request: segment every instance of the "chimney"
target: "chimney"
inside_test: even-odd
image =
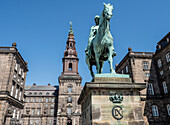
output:
[[[48,86],[50,86],[50,83],[48,83]]]
[[[36,86],[36,83],[33,83],[33,86]]]

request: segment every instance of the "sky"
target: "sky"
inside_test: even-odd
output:
[[[82,86],[87,82],[91,81],[91,76],[85,61],[85,53],[84,51],[87,45],[90,29],[95,24],[94,19],[95,15],[100,15],[104,7],[103,2],[113,4],[113,15],[110,21],[110,27],[111,33],[114,39],[114,46],[117,56],[113,60],[113,66],[119,63],[127,53],[129,45],[133,51],[155,52],[156,45],[170,30],[170,15],[169,17],[170,9],[169,10],[170,0],[59,0],[0,0],[0,46],[11,46],[14,41],[16,41],[18,50],[26,62],[28,60],[28,67],[29,71],[27,75],[26,85],[32,85],[34,82],[38,85],[46,85],[49,83],[52,85],[58,85],[58,78],[61,74],[62,70],[62,59],[63,57],[70,26],[69,22],[72,21],[73,25],[73,28],[79,60],[79,72],[82,79]],[[109,66],[107,60],[104,65],[104,73],[109,73]]]

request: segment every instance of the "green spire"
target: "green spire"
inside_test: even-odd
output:
[[[70,22],[70,29],[69,33],[72,34],[74,33],[72,29],[72,22]]]

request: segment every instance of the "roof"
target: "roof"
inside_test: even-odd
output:
[[[41,85],[39,86],[35,85],[31,85],[33,86],[25,86],[25,91],[36,91],[34,90],[43,91],[50,91],[51,90],[52,91],[60,89],[59,88],[59,86],[53,86],[43,85],[45,86]]]

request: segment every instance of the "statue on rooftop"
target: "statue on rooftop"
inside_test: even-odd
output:
[[[98,74],[102,73],[104,61],[108,60],[108,61],[110,65],[110,73],[114,73],[115,72],[112,65],[113,60],[112,62],[114,56],[116,56],[116,52],[114,52],[113,42],[113,38],[110,32],[110,20],[112,16],[113,6],[109,3],[110,4],[105,4],[104,2],[104,8],[100,17],[98,17],[98,19],[100,21],[97,22],[95,28],[94,25],[91,29],[89,38],[88,45],[85,51],[86,53],[86,62],[93,78],[94,74],[92,70],[92,66],[95,65],[96,65],[97,73]],[[95,18],[96,20],[94,21],[98,20]]]

